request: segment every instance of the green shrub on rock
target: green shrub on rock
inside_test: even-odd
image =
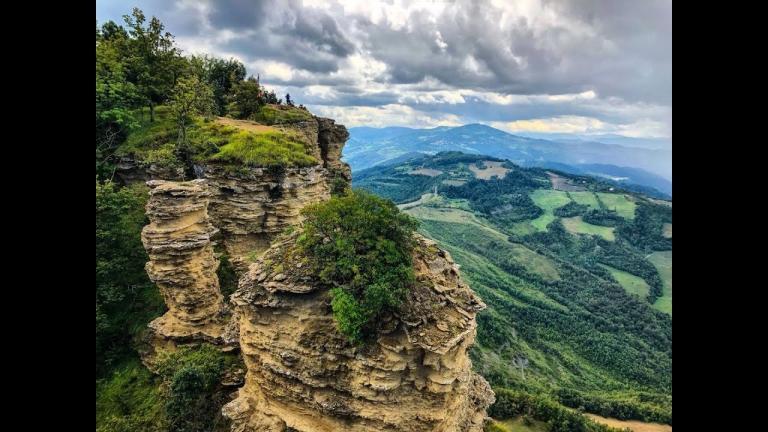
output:
[[[302,211],[305,217],[303,234],[299,238],[299,246],[308,257],[321,281],[331,288],[333,314],[340,331],[355,343],[362,343],[376,334],[378,320],[389,312],[396,311],[405,298],[414,278],[412,263],[413,234],[418,224],[416,220],[401,212],[392,202],[361,191],[353,191],[344,195],[333,197],[328,201],[308,206]]]

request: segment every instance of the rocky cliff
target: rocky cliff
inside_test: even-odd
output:
[[[389,317],[378,340],[370,346],[353,346],[336,330],[327,289],[320,285],[295,247],[295,234],[278,241],[250,267],[232,298],[238,327],[240,348],[247,368],[246,382],[235,400],[224,407],[224,414],[233,420],[233,431],[284,431],[289,429],[306,432],[343,431],[482,431],[486,409],[495,399],[486,381],[472,371],[467,349],[474,343],[476,328],[475,314],[486,306],[460,278],[456,267],[449,255],[427,239],[420,238],[414,256],[416,283],[399,315]]]
[[[301,208],[307,204],[329,198],[334,181],[351,182],[351,172],[349,166],[340,160],[343,147],[349,135],[345,127],[325,118],[313,117],[312,120],[274,126],[274,128],[296,133],[303,138],[309,153],[319,161],[318,165],[304,168],[294,167],[268,168],[240,166],[233,170],[231,166],[209,162],[183,168],[166,168],[154,165],[142,165],[129,157],[122,158],[115,174],[125,183],[165,180],[184,181],[196,178],[208,180],[206,184],[210,193],[209,215],[211,224],[219,231],[222,245],[239,272],[247,271],[247,256],[265,251],[273,237],[289,226],[297,225]],[[252,126],[253,122],[227,120],[228,125]]]
[[[476,330],[475,314],[486,306],[461,279],[449,254],[420,236],[414,254],[416,282],[400,312],[385,318],[380,338],[366,346],[353,345],[335,329],[328,288],[320,283],[295,245],[301,222],[300,210],[308,204],[327,199],[338,183],[348,186],[351,179],[349,167],[339,159],[349,133],[331,120],[316,118],[312,121],[285,126],[305,137],[319,162],[316,166],[273,169],[246,167],[239,169],[210,163],[193,167],[198,179],[187,181],[149,180],[150,198],[146,208],[150,222],[141,235],[150,258],[146,271],[161,291],[169,311],[151,323],[144,363],[151,367],[159,351],[172,350],[180,344],[210,342],[225,350],[239,350],[246,366],[246,382],[223,412],[232,420],[232,431],[295,431],[310,432],[340,431],[481,432],[487,408],[495,399],[486,381],[472,371],[467,351],[474,341]],[[242,274],[237,292],[229,299],[222,298],[216,273],[219,263],[214,254],[214,245],[222,243]],[[140,172],[133,168],[124,170],[124,180],[129,181],[167,175],[172,180],[189,180],[184,172],[147,169]],[[287,235],[288,226],[297,228]]]
[[[142,241],[150,259],[146,266],[149,277],[157,285],[168,309],[166,313],[149,324],[151,341],[148,352],[144,356],[145,363],[152,364],[154,357],[154,352],[172,345],[193,341],[205,341],[222,344],[222,335],[229,320],[229,311],[220,292],[216,271],[220,263],[214,256],[212,238],[217,231],[210,222],[208,210],[210,192],[205,180],[195,180],[187,182],[174,182],[155,180],[147,183],[150,187],[150,196],[146,208],[146,213],[150,222],[142,231]]]

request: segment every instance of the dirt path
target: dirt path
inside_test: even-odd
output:
[[[430,193],[426,193],[421,196],[421,198],[415,201],[397,205],[398,209],[403,210],[409,209],[418,206],[430,198],[434,196],[434,194]]]

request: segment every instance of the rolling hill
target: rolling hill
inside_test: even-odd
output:
[[[635,184],[656,189],[667,196],[671,195],[671,152],[666,150],[642,148],[580,140],[568,141],[555,141],[518,136],[481,124],[470,124],[457,127],[440,127],[429,129],[415,129],[399,127],[375,128],[350,128],[350,138],[344,152],[344,158],[355,172],[365,169],[405,154],[414,152],[433,154],[442,151],[460,151],[466,153],[488,155],[507,159],[519,165],[546,167],[552,164],[560,164],[560,169],[569,172],[612,178],[618,183]]]
[[[607,417],[671,424],[672,335],[671,330],[671,206],[591,176],[578,176],[555,170],[522,167],[500,158],[443,151],[433,156],[403,158],[399,163],[376,166],[353,174],[353,185],[394,200],[405,211],[421,221],[420,232],[438,241],[454,258],[468,282],[490,307],[478,316],[478,344],[472,353],[476,369],[495,386],[553,398],[557,403]]]

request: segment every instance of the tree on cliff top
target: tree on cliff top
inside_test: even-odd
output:
[[[331,287],[332,307],[335,320],[340,331],[355,343],[361,343],[375,336],[380,319],[387,313],[397,310],[405,298],[414,278],[412,260],[413,234],[418,225],[416,220],[400,211],[392,202],[361,191],[354,191],[321,203],[308,206],[302,212],[305,217],[303,234],[299,238],[299,246],[310,258],[321,281]]]
[[[214,95],[212,90],[209,85],[204,82],[200,81],[196,75],[180,78],[171,95],[171,101],[170,105],[176,122],[179,128],[179,132],[178,137],[180,146],[183,148],[187,143],[186,132],[188,127],[193,120],[193,116],[200,115],[211,117],[215,109]]]

